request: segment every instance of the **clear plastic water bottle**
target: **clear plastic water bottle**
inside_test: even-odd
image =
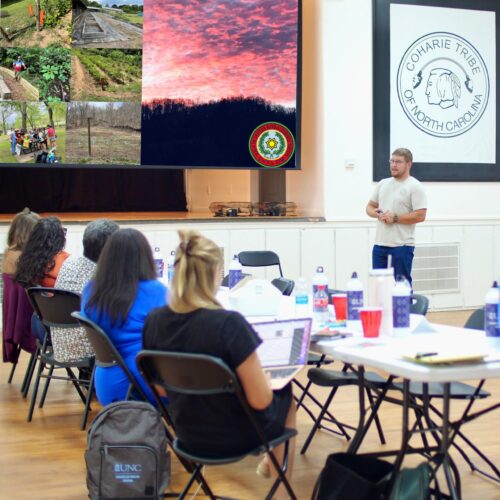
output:
[[[313,295],[313,314],[314,320],[318,323],[323,323],[327,322],[329,318],[328,303],[328,298],[327,289],[326,285],[317,285],[316,290]]]
[[[242,272],[242,266],[239,260],[238,255],[234,255],[233,259],[230,264],[229,268],[228,285],[230,289],[234,287],[243,277]]]
[[[363,289],[363,285],[358,277],[357,272],[353,272],[350,280],[348,281],[346,289],[347,293],[347,321],[346,325],[349,330],[361,332],[362,328],[359,313],[359,309],[363,307],[364,303]]]
[[[311,311],[309,303],[309,294],[307,282],[305,278],[301,277],[296,280],[294,291],[295,303],[295,316],[299,318],[310,317]]]
[[[392,296],[393,328],[393,335],[404,335],[410,333],[410,315],[411,293],[411,288],[407,280],[403,276],[398,276],[396,283],[393,289]]]
[[[167,261],[167,277],[168,283],[171,283],[173,278],[175,265],[175,259],[176,251],[172,250]]]
[[[159,247],[155,247],[154,250],[154,260],[156,269],[157,277],[159,278],[163,278],[164,272],[164,261]]]
[[[500,292],[498,286],[497,281],[494,281],[491,288],[490,288],[485,297],[485,322],[484,326],[485,332],[487,336],[496,337],[500,337],[500,334],[498,312],[500,305]]]
[[[328,286],[328,279],[325,273],[324,274],[324,269],[322,266],[318,266],[316,270],[316,273],[313,278],[312,283],[312,288],[313,298],[319,286],[323,286],[324,287],[326,292],[327,292]]]

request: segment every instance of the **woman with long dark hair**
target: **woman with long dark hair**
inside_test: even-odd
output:
[[[14,278],[24,286],[38,285],[53,288],[59,271],[63,263],[69,255],[64,249],[66,241],[65,232],[60,220],[56,217],[47,217],[39,220],[33,229],[18,262],[17,269]]]
[[[142,330],[148,313],[153,309],[165,305],[167,300],[167,291],[165,286],[156,279],[156,270],[150,245],[142,233],[134,229],[121,229],[112,234],[105,245],[99,258],[94,278],[84,289],[82,296],[82,312],[104,330],[123,358],[128,367],[141,384],[146,392],[150,394],[137,369],[135,362],[136,355],[142,348]],[[117,366],[111,367],[96,367],[95,384],[97,396],[102,405],[127,398],[128,381],[123,371]]]

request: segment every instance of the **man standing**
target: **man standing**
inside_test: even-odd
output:
[[[366,212],[370,217],[378,219],[376,231],[375,243],[372,254],[372,265],[374,269],[387,268],[388,256],[391,255],[395,276],[404,276],[412,284],[411,273],[415,242],[415,224],[425,221],[427,206],[427,197],[420,181],[409,175],[413,159],[412,154],[408,149],[400,148],[393,152],[390,161],[390,169],[392,177],[381,180],[377,185],[366,207]]]
[[[21,58],[21,56],[18,56],[15,61],[14,61],[12,66],[15,74],[15,81],[19,81],[21,77],[21,72],[26,69],[26,66],[24,62]]]
[[[56,134],[54,128],[50,125],[52,124],[48,124],[47,127],[47,136],[49,141],[50,147],[51,148],[55,146],[56,138]]]

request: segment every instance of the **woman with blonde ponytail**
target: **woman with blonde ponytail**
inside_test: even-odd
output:
[[[180,230],[180,242],[176,251],[175,268],[170,292],[168,305],[152,312],[148,317],[143,332],[143,344],[145,349],[150,349],[211,355],[220,358],[237,374],[248,402],[269,439],[280,435],[284,427],[295,428],[295,406],[292,402],[292,392],[290,384],[280,391],[272,391],[256,352],[261,340],[247,321],[238,312],[224,310],[216,298],[223,263],[221,249],[212,241],[193,230]],[[219,395],[209,399],[187,395],[169,394],[171,416],[175,427],[176,422],[181,422],[179,437],[185,444],[202,453],[225,454],[243,453],[259,444],[259,440],[234,395]],[[293,439],[290,443],[288,476],[293,467],[294,444]],[[270,475],[265,457],[258,469],[260,474]],[[276,496],[286,498],[285,492],[279,489]],[[277,458],[282,455],[282,450],[276,449]]]

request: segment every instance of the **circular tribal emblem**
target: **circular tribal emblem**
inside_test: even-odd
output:
[[[295,149],[295,144],[293,136],[289,129],[280,123],[274,122],[267,122],[255,128],[250,137],[249,144],[249,150],[254,160],[259,164],[265,167],[272,167],[276,168],[284,165],[289,161],[293,154]]]
[[[487,67],[480,53],[470,42],[458,35],[446,32],[435,32],[424,35],[417,40],[407,49],[400,62],[397,74],[397,88],[399,101],[408,119],[418,128],[425,133],[437,137],[455,137],[468,131],[480,120],[488,104],[490,85]]]

